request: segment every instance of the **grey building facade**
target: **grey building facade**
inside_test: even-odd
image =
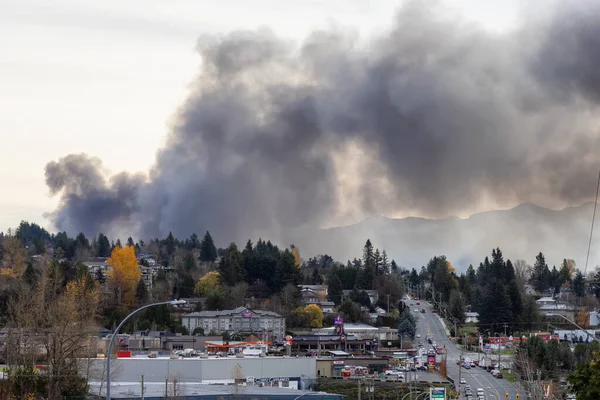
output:
[[[195,328],[202,328],[206,334],[213,332],[218,334],[225,332],[232,334],[238,333],[243,335],[248,334],[254,334],[260,337],[264,340],[273,341],[282,341],[285,336],[285,318],[275,312],[260,310],[252,310],[246,307],[239,307],[233,310],[207,311],[197,312],[181,315],[182,325],[186,327],[189,332],[193,332]]]

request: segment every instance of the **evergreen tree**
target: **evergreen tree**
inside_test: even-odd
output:
[[[279,293],[286,285],[291,284],[298,285],[301,281],[301,275],[302,275],[300,267],[296,263],[296,259],[293,254],[289,249],[286,249],[280,253],[279,258],[276,264],[275,280],[271,282],[274,284],[272,288],[273,292]]]
[[[559,279],[561,286],[566,286],[570,284],[572,278],[571,273],[571,269],[569,265],[569,262],[565,259],[563,259],[559,273],[560,278]]]
[[[449,306],[448,311],[455,321],[462,325],[465,320],[465,314],[466,308],[464,300],[462,294],[457,290],[452,290],[449,300]]]
[[[360,272],[358,279],[357,285],[360,289],[371,290],[373,287],[375,277],[377,272],[377,268],[375,254],[371,242],[368,238],[363,249],[363,267]]]
[[[380,251],[378,248],[375,250],[374,257],[374,263],[375,267],[376,275],[381,275],[383,274],[382,267],[382,260]]]
[[[218,268],[221,278],[221,282],[229,286],[233,286],[237,283],[243,281],[244,278],[243,257],[239,251],[235,243],[231,243],[226,250],[224,257],[221,258]]]
[[[577,297],[583,297],[585,294],[585,284],[584,277],[581,271],[577,270],[573,279],[572,284],[572,289],[574,293]]]
[[[315,285],[319,285],[323,284],[323,279],[320,273],[319,272],[318,268],[314,268],[313,271],[310,281],[311,281],[311,284]]]
[[[127,242],[127,246],[134,246],[135,248],[135,244],[132,238],[133,237],[128,237]]]
[[[39,275],[37,270],[36,270],[31,262],[29,262],[26,267],[22,277],[22,279],[28,286],[33,287],[37,284],[38,279]]]
[[[198,236],[196,233],[192,233],[192,234],[189,239],[190,243],[191,249],[196,249],[200,247],[200,241]]]
[[[99,232],[97,243],[98,248],[97,249],[97,256],[100,257],[109,257],[111,253],[111,248],[112,248],[108,238],[103,234]]]
[[[546,291],[550,286],[550,271],[546,263],[544,255],[540,252],[536,257],[536,261],[533,267],[532,275],[530,279],[530,282],[535,289],[540,292]]]
[[[419,276],[415,268],[413,268],[410,273],[409,277],[409,281],[410,285],[415,286],[417,286],[419,283]]]
[[[168,256],[172,256],[175,252],[176,246],[176,241],[171,231],[168,235],[164,242]]]
[[[340,279],[337,275],[331,275],[327,282],[328,284],[328,296],[329,300],[333,302],[337,305],[341,304],[343,295],[343,290],[342,283]]]
[[[415,335],[416,331],[416,321],[414,317],[411,313],[410,308],[406,308],[401,312],[398,324],[398,336],[402,339],[413,339]]]
[[[137,283],[135,295],[137,304],[140,305],[145,305],[148,300],[148,292],[145,284],[141,278]]]
[[[88,240],[85,235],[81,232],[77,235],[77,236],[75,240],[75,246],[76,248],[89,249],[90,245]]]
[[[389,274],[390,272],[390,267],[388,258],[386,250],[383,250],[381,254],[381,268],[382,274]]]
[[[200,245],[200,260],[206,262],[214,262],[217,257],[217,250],[214,244],[213,239],[209,232],[210,231],[206,231],[205,235]]]

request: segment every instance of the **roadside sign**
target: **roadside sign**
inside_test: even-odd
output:
[[[430,399],[433,400],[435,399],[444,400],[446,399],[446,389],[442,387],[443,388],[430,388]]]

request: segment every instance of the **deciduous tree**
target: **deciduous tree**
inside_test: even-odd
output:
[[[111,268],[107,273],[108,281],[112,288],[116,293],[118,304],[122,303],[129,307],[134,305],[135,299],[135,289],[140,279],[141,273],[135,255],[134,248],[131,246],[120,247],[116,245],[107,261]]]
[[[315,304],[310,304],[304,307],[304,311],[308,316],[308,323],[310,328],[322,328],[323,313],[319,306]]]
[[[210,296],[217,292],[221,289],[221,279],[219,271],[209,271],[196,283],[195,287],[195,291],[198,295],[203,296]]]
[[[27,253],[21,240],[16,235],[6,235],[2,242],[2,270],[0,273],[4,275],[14,276],[18,278],[22,276],[25,270],[27,263]]]

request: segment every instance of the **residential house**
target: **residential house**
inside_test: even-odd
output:
[[[204,311],[185,314],[181,316],[182,325],[186,327],[189,332],[193,332],[195,328],[203,328],[205,333],[212,332],[220,333],[227,332],[231,334],[239,333],[244,334],[256,333],[272,341],[282,341],[285,337],[285,318],[275,312],[260,310],[253,310],[246,307],[238,307],[232,310],[210,311]]]
[[[332,302],[327,300],[327,285],[301,285],[301,293],[303,304],[307,305],[311,304],[315,304],[319,306],[324,313],[333,313],[335,304]]]
[[[328,295],[328,285],[298,285],[298,288],[299,286],[301,292],[308,291],[315,293],[316,297],[321,300],[326,300]]]
[[[465,323],[478,323],[478,313],[476,312],[465,312]]]
[[[565,302],[557,302],[554,298],[550,297],[542,297],[536,301],[539,307],[539,312],[547,316],[553,314],[559,314],[571,320],[574,320],[576,312],[575,306]]]
[[[536,295],[536,291],[533,287],[533,286],[529,284],[525,284],[527,285],[524,285],[524,291],[525,295],[530,296],[534,296]]]

